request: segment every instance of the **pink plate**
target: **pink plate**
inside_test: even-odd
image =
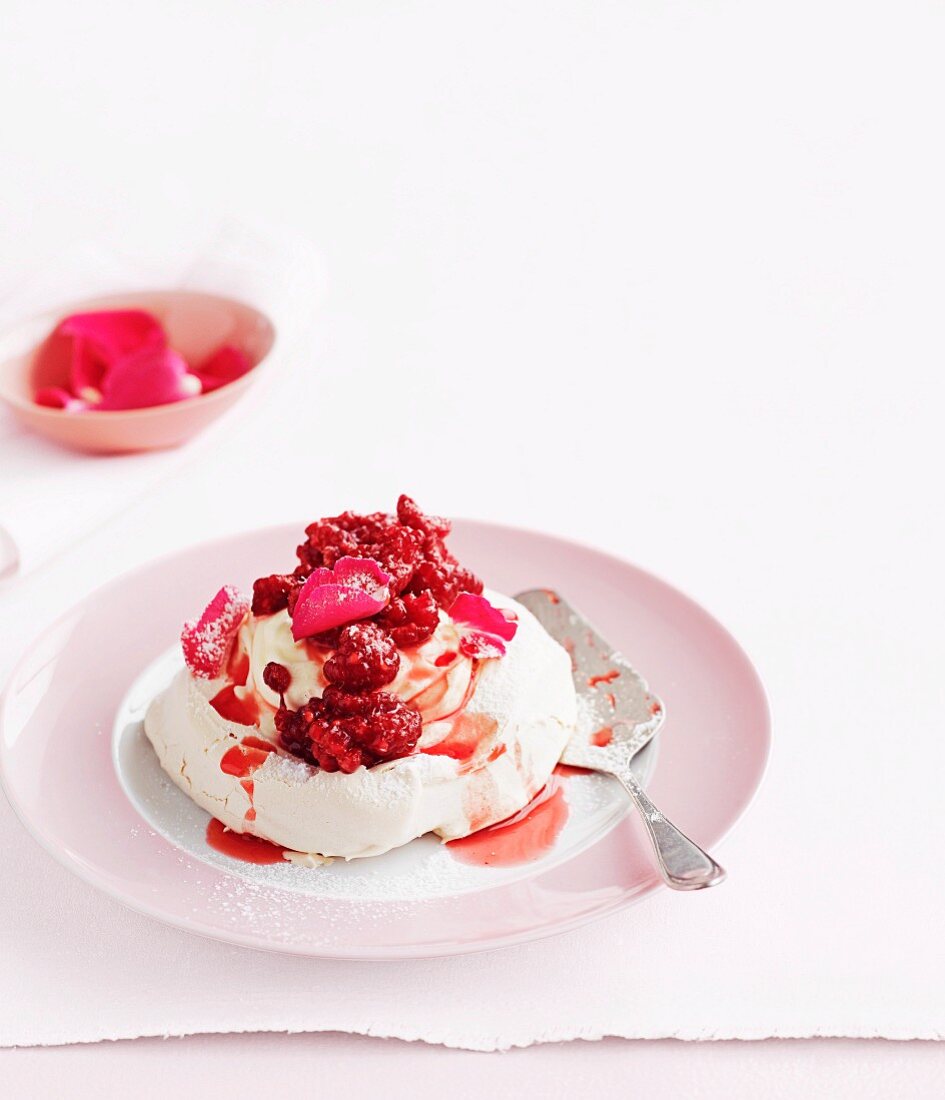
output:
[[[567,780],[572,815],[553,852],[520,868],[480,868],[461,864],[429,836],[385,857],[311,869],[292,865],[258,868],[215,853],[202,840],[207,817],[161,774],[139,729],[142,707],[179,661],[174,646],[182,622],[226,581],[248,588],[255,577],[287,565],[303,524],[253,532],[186,550],[115,580],[61,618],[34,643],[15,670],[0,707],[0,767],[6,792],[24,824],[47,850],[75,873],[129,907],[191,932],[246,946],[320,957],[386,959],[451,955],[523,942],[569,929],[638,901],[661,885],[643,831],[618,787],[605,777],[582,776]],[[728,633],[696,604],[657,578],[602,552],[542,534],[466,521],[456,523],[451,546],[492,588],[511,593],[538,586],[556,587],[628,656],[666,705],[667,722],[639,771],[656,803],[698,843],[712,849],[743,812],[760,782],[769,749],[769,715],[763,688],[748,658]],[[676,905],[692,904],[691,896],[679,895]]]

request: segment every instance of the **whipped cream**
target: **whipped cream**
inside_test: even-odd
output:
[[[263,716],[263,727],[272,730],[272,716],[279,704],[279,696],[263,681],[263,672],[268,662],[277,662],[290,670],[291,682],[285,696],[287,706],[295,710],[314,696],[321,696],[327,684],[322,671],[324,663],[330,652],[323,647],[294,641],[289,611],[284,610],[258,619],[251,615],[241,628],[237,641],[238,649],[248,655],[250,669],[245,693],[251,693],[269,705],[270,712]],[[460,706],[472,672],[470,659],[459,656],[460,636],[454,625],[442,614],[439,626],[429,641],[402,654],[397,677],[382,689],[416,705],[425,724],[454,711]],[[436,665],[437,659],[453,653],[457,658],[448,666]],[[445,693],[429,690],[442,681]]]
[[[487,594],[493,605],[515,611],[519,627],[503,658],[474,662],[461,657],[444,669],[434,662],[445,653],[458,651],[458,634],[446,618],[428,642],[404,655],[397,679],[385,688],[414,703],[425,721],[417,753],[347,774],[324,772],[280,750],[269,752],[248,779],[221,769],[222,758],[248,736],[276,744],[272,717],[279,700],[262,681],[262,670],[270,660],[283,664],[293,673],[286,704],[296,708],[325,688],[318,648],[293,641],[288,613],[246,620],[237,643],[250,658],[246,687],[262,704],[259,729],[226,720],[209,703],[225,681],[198,680],[184,668],[148,708],[144,727],[165,771],[180,788],[227,827],[259,836],[296,853],[350,859],[380,854],[431,831],[448,840],[461,837],[502,820],[524,807],[547,782],[576,723],[576,704],[569,657],[523,606],[496,593]]]

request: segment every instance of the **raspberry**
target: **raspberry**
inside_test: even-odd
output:
[[[289,607],[290,595],[296,597],[302,581],[291,575],[274,574],[267,577],[257,579],[253,585],[252,613],[256,615],[269,615]]]
[[[305,529],[308,540],[296,549],[305,576],[321,565],[330,569],[341,556],[357,556],[358,539],[336,521],[345,519],[354,514],[346,512],[343,516],[318,521]]]
[[[427,640],[434,632],[438,626],[439,618],[437,603],[428,591],[415,595],[407,594],[400,598],[395,597],[384,611],[378,616],[376,621],[388,630],[392,639],[399,647],[404,648],[418,645]]]
[[[285,666],[275,662],[268,662],[263,671],[263,680],[266,686],[281,696],[288,690],[291,682],[291,674]]]
[[[415,572],[410,584],[409,592],[416,594],[428,592],[440,607],[448,608],[460,591],[455,567],[448,563],[437,563],[429,560],[422,563]]]
[[[476,595],[482,594],[483,589],[483,582],[473,573],[464,567],[457,565],[453,576],[459,593],[465,592]]]
[[[392,525],[383,534],[378,542],[366,556],[375,556],[383,568],[391,576],[390,587],[392,594],[398,594],[404,590],[410,582],[416,567],[422,560],[423,540],[419,533],[409,528]]]
[[[468,570],[460,566],[452,560],[441,561],[427,560],[420,565],[415,572],[408,589],[409,593],[429,592],[439,607],[447,609],[461,592],[480,594],[483,588],[482,581]]]
[[[448,535],[451,529],[451,523],[444,518],[425,515],[412,498],[402,494],[399,498],[397,504],[397,518],[402,525],[420,530],[426,534],[442,539]]]
[[[409,754],[415,747],[421,732],[420,714],[389,693],[379,692],[361,695],[350,694],[330,685],[322,698],[311,698],[309,703],[295,711],[279,709],[275,721],[282,747],[326,771],[353,772],[360,766],[370,767],[377,763]]]
[[[293,577],[293,583],[288,592],[287,597],[287,607],[290,617],[294,614],[296,604],[298,600],[304,580]]]
[[[330,683],[350,691],[376,690],[395,679],[400,665],[400,656],[394,641],[382,628],[370,622],[359,622],[347,626],[341,631],[335,653],[325,662],[323,670],[325,677]]]

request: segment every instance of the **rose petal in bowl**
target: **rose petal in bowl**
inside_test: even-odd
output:
[[[70,412],[79,412],[88,409],[87,402],[75,397],[65,388],[54,386],[40,388],[35,395],[35,400],[38,405],[49,408],[59,409]]]
[[[332,569],[318,568],[308,578],[300,591],[292,616],[292,632],[297,641],[339,626],[372,616],[383,609],[390,601],[389,576],[375,560],[342,557]]]
[[[136,309],[106,310],[72,314],[61,321],[45,344],[42,355],[51,359],[59,359],[68,362],[68,369],[62,372],[62,377],[67,378],[74,394],[90,389],[101,391],[104,377],[115,363],[129,354],[145,348],[159,349],[166,345],[165,332],[159,321],[150,313]]]
[[[169,347],[145,349],[129,354],[112,365],[102,381],[101,402],[96,406],[103,410],[116,410],[144,408],[171,403],[200,393],[200,382],[189,373],[187,364],[183,357]]]
[[[201,381],[203,393],[210,392],[246,374],[252,367],[251,361],[243,350],[233,345],[224,345],[200,364],[192,368],[192,372]]]
[[[517,622],[509,617],[512,613],[496,608],[483,596],[462,592],[454,601],[448,613],[459,630],[461,638],[460,649],[465,656],[477,658],[498,658],[506,655],[506,641],[511,641],[517,630]]]

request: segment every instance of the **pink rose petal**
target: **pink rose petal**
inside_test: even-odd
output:
[[[145,347],[116,361],[105,375],[101,384],[101,399],[97,407],[103,410],[115,410],[144,408],[176,402],[200,393],[200,383],[188,370],[186,361],[170,347],[157,348]]]
[[[42,388],[35,393],[34,397],[35,403],[44,407],[59,409],[69,412],[78,412],[85,411],[88,407],[87,402],[74,397],[70,392],[60,387],[51,386]]]
[[[146,348],[159,349],[167,346],[163,328],[154,316],[142,310],[117,310],[74,314],[64,319],[53,333],[51,343],[63,342],[69,349],[69,380],[73,393],[77,395],[89,388],[102,391],[104,376],[116,362],[129,354]]]
[[[297,641],[336,627],[372,616],[383,609],[390,600],[389,577],[373,559],[342,557],[332,569],[318,568],[310,575],[301,589],[292,616],[292,633]]]
[[[461,637],[460,650],[466,656],[476,658],[499,658],[506,654],[506,642],[512,640],[518,628],[513,612],[496,608],[483,596],[462,592],[455,600],[447,613],[459,629]]]
[[[73,314],[64,318],[40,348],[36,358],[35,368],[39,377],[56,382],[55,386],[43,387],[41,400],[37,394],[37,403],[77,411],[76,406],[61,404],[63,397],[52,393],[54,389],[69,388],[71,399],[83,402],[82,408],[102,407],[102,395],[107,385],[106,380],[116,366],[146,351],[157,354],[166,349],[166,337],[159,320],[143,310],[111,310]],[[140,401],[128,403],[120,398],[111,407],[140,407]]]
[[[185,662],[188,668],[195,676],[206,679],[214,679],[222,669],[233,641],[250,608],[249,600],[233,586],[224,586],[212,599],[199,619],[186,622],[182,630],[181,641]]]
[[[243,350],[233,345],[224,345],[200,364],[192,368],[193,373],[200,379],[204,392],[209,392],[237,379],[248,372],[252,366],[250,359]]]

